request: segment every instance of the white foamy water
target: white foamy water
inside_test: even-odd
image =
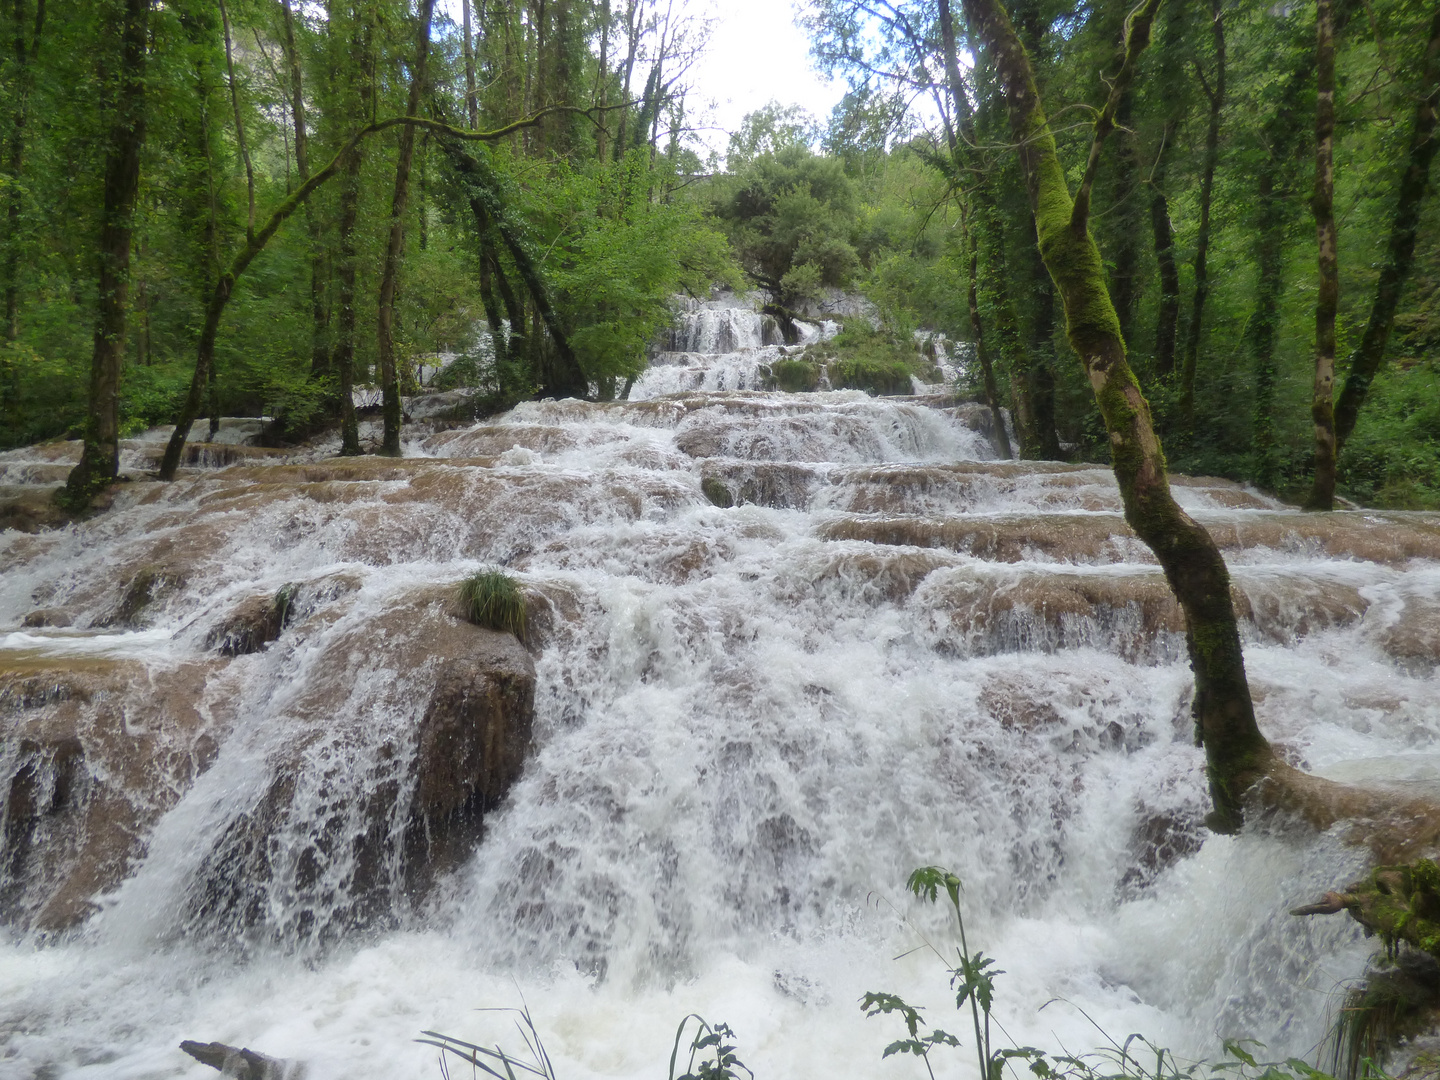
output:
[[[903,1029],[857,1009],[866,990],[891,990],[928,1007],[928,1022],[965,1033],[939,962],[914,946],[951,941],[943,913],[906,899],[902,883],[915,866],[943,863],[963,877],[970,944],[1000,960],[997,1016],[1014,1042],[1077,1052],[1136,1031],[1188,1055],[1216,1054],[1222,1036],[1258,1037],[1276,1055],[1312,1053],[1341,987],[1360,973],[1370,949],[1344,919],[1292,920],[1285,910],[1351,878],[1362,861],[1327,838],[1207,837],[1195,827],[1206,807],[1201,752],[1191,745],[1184,644],[1151,598],[1158,571],[1134,541],[1113,538],[1119,499],[1104,469],[1003,464],[958,411],[843,393],[771,395],[725,381],[771,346],[741,311],[717,315],[739,352],[695,361],[701,383],[678,386],[658,363],[627,403],[543,402],[415,445],[427,459],[345,476],[255,466],[187,471],[175,485],[128,484],[113,510],[78,528],[0,539],[0,661],[125,663],[164,695],[175,672],[199,672],[202,721],[219,735],[207,768],[177,785],[145,834],[144,855],[79,930],[49,938],[16,930],[0,947],[0,1076],[142,1078],[215,1075],[175,1049],[181,1039],[217,1040],[307,1062],[311,1077],[439,1077],[434,1050],[411,1042],[424,1028],[520,1048],[508,1018],[478,1010],[527,1003],[562,1079],[664,1077],[676,1024],[690,1011],[730,1023],[757,1077],[923,1076],[919,1062],[879,1054]],[[1440,688],[1406,615],[1440,599],[1440,568],[1425,558],[1372,552],[1338,515],[1333,536],[1234,484],[1189,482],[1176,495],[1211,527],[1243,536],[1232,552],[1262,725],[1310,767],[1343,778],[1432,783],[1440,747]],[[398,831],[404,808],[382,805],[436,671],[398,666],[408,598],[503,563],[553,611],[538,654],[534,754],[471,857],[417,900],[398,865],[371,869],[380,886],[361,899],[344,841],[379,820]],[[294,770],[296,795],[270,841],[274,880],[256,883],[247,920],[215,900],[217,885],[240,890],[223,839],[260,804],[282,763]],[[262,652],[223,661],[205,646],[208,632],[238,599],[293,583],[304,620]],[[154,602],[140,631],[102,627],[137,566],[181,567],[185,584]],[[1381,515],[1367,529],[1435,531],[1432,515]],[[937,1074],[972,1077],[969,1048],[936,1058]],[[35,608],[65,610],[69,628],[21,627]],[[721,482],[735,506],[712,506],[700,482]],[[329,857],[306,871],[317,842]]]

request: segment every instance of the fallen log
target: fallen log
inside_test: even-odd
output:
[[[239,1048],[217,1042],[204,1043],[188,1040],[180,1044],[181,1050],[198,1061],[220,1071],[221,1075],[232,1080],[300,1080],[304,1071],[303,1064],[275,1058],[246,1048]]]

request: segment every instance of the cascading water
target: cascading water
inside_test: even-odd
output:
[[[64,531],[0,537],[0,662],[8,680],[0,779],[9,793],[0,888],[12,929],[0,952],[0,1072],[8,1077],[213,1076],[175,1049],[181,1039],[217,1040],[307,1062],[310,1076],[438,1077],[433,1050],[410,1042],[423,1028],[519,1047],[504,1016],[474,1010],[527,1003],[562,1078],[663,1076],[676,1023],[688,1011],[731,1023],[758,1077],[919,1076],[914,1060],[879,1056],[899,1027],[862,1019],[856,1004],[866,990],[896,990],[956,1032],[940,962],[914,949],[919,931],[945,946],[944,920],[902,895],[911,868],[943,862],[963,878],[970,944],[1001,961],[997,1014],[1014,1042],[1078,1051],[1137,1030],[1185,1055],[1216,1054],[1221,1036],[1255,1036],[1275,1055],[1309,1052],[1370,949],[1345,920],[1292,920],[1285,910],[1349,879],[1360,858],[1330,839],[1205,835],[1202,754],[1191,745],[1181,627],[1155,563],[1123,527],[1115,485],[1104,468],[997,462],[975,413],[934,400],[761,393],[739,378],[779,347],[753,309],[692,311],[668,356],[620,403],[538,402],[474,428],[415,433],[404,461],[325,462],[316,451],[188,470],[175,485],[125,484],[108,513]],[[1338,777],[1425,786],[1440,777],[1440,690],[1435,680],[1440,518],[1411,514],[1302,516],[1224,481],[1179,481],[1177,497],[1215,532],[1233,568],[1262,726],[1295,760]],[[415,794],[404,794],[435,688],[468,647],[433,604],[474,568],[503,563],[533,597],[534,748],[510,794],[427,885],[416,884]],[[103,850],[108,826],[136,845],[115,885],[87,891],[83,873],[58,892],[15,869],[38,852]],[[295,621],[263,650],[226,659],[215,630],[238,601],[285,588]],[[105,739],[25,766],[23,717],[91,724]],[[57,835],[37,808],[74,804],[125,783],[148,794],[93,817],[90,835]],[[7,494],[59,482],[70,451],[52,446],[0,455]],[[135,442],[126,460],[143,469],[159,443]],[[936,1061],[947,1075],[972,1075],[969,1056]],[[123,776],[130,745],[144,751],[141,779]]]

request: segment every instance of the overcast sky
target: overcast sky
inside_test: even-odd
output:
[[[844,95],[843,83],[826,80],[814,70],[809,57],[808,39],[794,23],[796,0],[678,0],[682,6],[718,17],[708,53],[696,67],[689,81],[694,89],[686,105],[696,123],[706,122],[713,130],[697,132],[696,139],[723,155],[729,132],[738,126],[743,116],[772,100],[802,106],[821,122],[828,120],[832,108]],[[459,0],[440,0],[436,8],[460,23]]]
[[[830,82],[812,68],[806,35],[795,23],[795,0],[720,0],[713,9],[719,18],[707,56],[698,64],[692,80],[697,105],[714,102],[713,124],[724,132],[735,130],[744,115],[775,99],[782,104],[799,104],[823,123],[846,90],[842,81]],[[728,137],[724,134],[704,132],[700,137],[722,154]]]

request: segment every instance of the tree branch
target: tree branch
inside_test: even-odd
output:
[[[1126,19],[1124,59],[1111,87],[1109,96],[1094,126],[1094,133],[1082,181],[1074,199],[1071,218],[1071,229],[1079,232],[1086,228],[1089,213],[1091,193],[1104,140],[1115,127],[1114,116],[1132,80],[1140,55],[1149,44],[1151,25],[1160,0],[1142,0]]]

